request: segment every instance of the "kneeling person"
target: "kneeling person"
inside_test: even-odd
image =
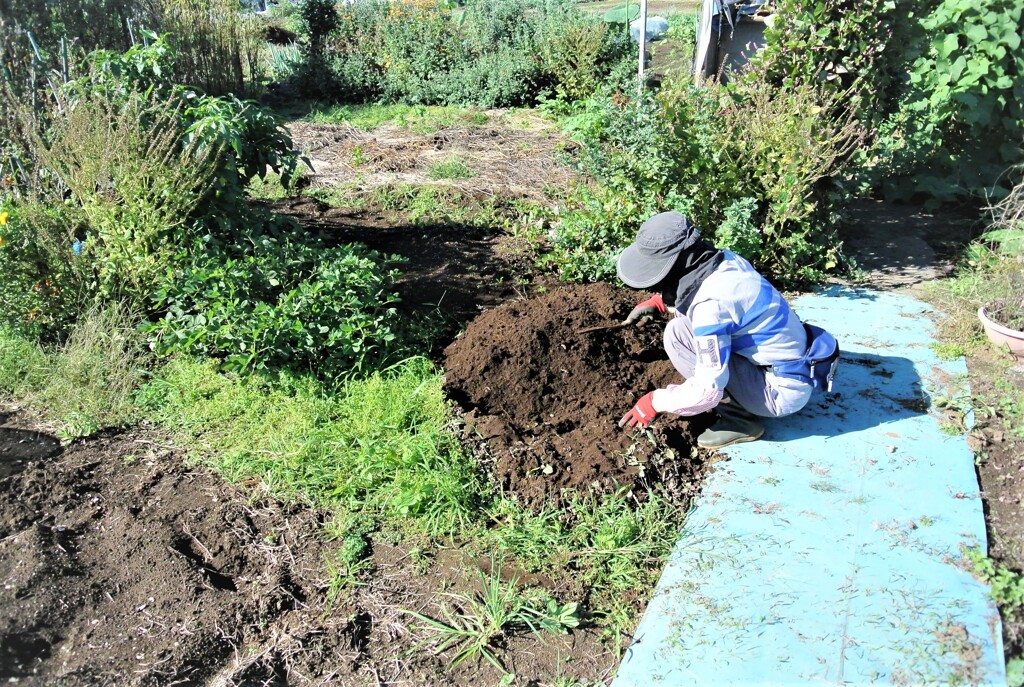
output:
[[[701,239],[699,231],[679,212],[658,213],[643,224],[634,242],[618,256],[618,277],[630,287],[655,291],[656,295],[638,305],[626,320],[632,322],[646,315],[672,313],[664,333],[664,346],[671,362],[686,381],[645,394],[621,420],[620,426],[646,426],[662,411],[690,417],[716,408],[720,418],[697,438],[699,447],[713,449],[760,438],[765,429],[757,417],[782,417],[804,408],[815,388],[830,388],[840,352],[834,338],[822,329],[802,323],[778,291],[744,259],[728,250],[715,248]]]

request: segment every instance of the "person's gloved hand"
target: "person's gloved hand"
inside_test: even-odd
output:
[[[645,316],[663,315],[668,311],[660,294],[656,294],[650,298],[638,304],[631,312],[624,322],[624,324],[633,324]]]
[[[649,392],[639,399],[635,405],[620,420],[618,424],[621,427],[627,426],[631,428],[636,426],[647,427],[658,413],[653,406],[653,392]]]

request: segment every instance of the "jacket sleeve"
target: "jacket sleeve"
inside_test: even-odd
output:
[[[696,383],[691,379],[680,385],[672,384],[663,389],[658,389],[654,391],[652,402],[653,407],[659,412],[668,412],[683,416],[693,416],[709,411],[718,405],[723,397],[724,393],[722,389],[707,388]]]
[[[728,361],[731,354],[732,333],[737,327],[732,314],[722,308],[717,300],[705,300],[693,306],[691,313],[696,349],[696,361],[695,374],[682,385],[672,385],[655,391],[652,401],[655,410],[686,416],[696,415],[712,409],[720,402],[729,379]]]

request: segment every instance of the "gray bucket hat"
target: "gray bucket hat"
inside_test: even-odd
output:
[[[656,214],[643,223],[634,242],[622,251],[617,262],[617,273],[619,278],[631,288],[647,288],[655,285],[666,277],[681,253],[696,244],[700,239],[700,231],[690,224],[685,216],[675,211]]]

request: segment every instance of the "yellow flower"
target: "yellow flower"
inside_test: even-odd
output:
[[[1,235],[0,238],[0,247],[3,247],[5,244],[6,243],[3,237]]]
[[[7,224],[7,220],[9,216],[9,212],[3,211],[5,212],[0,213],[0,226],[4,226]]]

